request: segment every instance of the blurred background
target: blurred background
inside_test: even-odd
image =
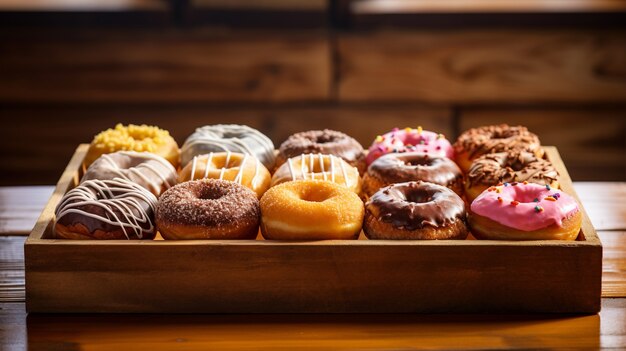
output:
[[[368,147],[374,137],[394,127],[419,126],[446,134],[451,140],[468,127],[498,123],[523,124],[539,135],[544,145],[557,145],[574,180],[626,180],[626,1],[614,0],[245,0],[0,0],[0,116],[3,121],[0,142],[0,185],[55,184],[77,145],[90,142],[95,134],[118,123],[153,124],[169,130],[180,144],[198,126],[219,123],[247,124],[269,135],[277,146],[292,133],[303,130],[329,128],[344,131]]]

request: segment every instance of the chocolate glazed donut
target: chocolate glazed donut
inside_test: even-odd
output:
[[[469,233],[466,224],[466,213],[464,201],[450,189],[439,185],[418,181],[395,184],[382,188],[372,196],[365,206],[365,216],[363,229],[367,237],[371,239],[438,240],[445,239],[465,239]]]
[[[281,144],[276,162],[276,168],[284,163],[290,158],[299,156],[303,154],[326,154],[340,157],[346,161],[352,166],[357,168],[361,174],[365,171],[365,163],[363,147],[353,138],[343,133],[332,130],[325,129],[323,130],[315,130],[297,133],[290,136],[286,141]]]
[[[370,165],[364,177],[363,192],[368,197],[372,195],[381,188],[390,184],[421,180],[422,181],[433,183],[448,187],[461,197],[463,193],[463,176],[461,171],[453,161],[444,157],[432,157],[422,153],[409,152],[397,154],[388,154],[379,158]]]

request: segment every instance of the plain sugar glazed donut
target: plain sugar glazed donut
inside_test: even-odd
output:
[[[484,191],[491,186],[504,183],[513,183],[526,181],[543,185],[548,185],[553,188],[559,188],[558,173],[555,167],[548,161],[538,158],[532,153],[521,151],[514,151],[509,153],[504,152],[484,155],[475,160],[470,167],[465,184],[466,195],[470,203]]]
[[[273,169],[275,161],[275,154],[274,145],[270,139],[259,131],[248,126],[231,124],[220,124],[201,127],[196,129],[194,133],[189,136],[182,146],[181,157],[181,163],[183,167],[192,161],[193,157],[204,154],[230,151],[231,152],[246,154],[256,157],[268,170]]]
[[[377,136],[369,149],[366,159],[368,167],[377,159],[383,155],[390,153],[419,152],[434,157],[445,157],[453,159],[454,155],[452,147],[450,143],[443,134],[439,134],[429,131],[423,130],[421,126],[416,129],[410,128],[399,129],[395,128],[386,134]]]
[[[271,177],[269,171],[254,156],[246,154],[236,153],[228,151],[195,156],[181,171],[179,177],[179,181],[182,182],[197,179],[209,178],[233,181],[249,188],[255,192],[260,199],[270,185]]]
[[[212,179],[202,179],[179,184],[164,192],[159,201],[156,216],[158,230],[164,239],[255,239],[258,233],[260,214],[259,204],[256,194],[251,190],[237,183],[231,181]]]
[[[357,239],[360,233],[363,220],[363,203],[354,192],[343,186],[332,182],[316,180],[299,180],[285,183],[270,188],[262,198],[260,203],[262,216],[261,225],[261,231],[265,239],[282,240],[314,240],[337,239]]]
[[[297,133],[292,135],[280,145],[276,166],[278,167],[287,161],[287,159],[304,154],[326,154],[340,157],[353,166],[357,168],[361,173],[365,168],[364,159],[364,151],[361,145],[353,138],[343,133],[337,131],[325,129],[326,130],[315,130]]]
[[[445,157],[432,157],[427,154],[417,152],[409,152],[398,154],[388,154],[381,157],[374,161],[368,168],[363,181],[363,191],[367,197],[371,196],[381,188],[390,184],[421,180],[422,181],[433,183],[448,187],[460,196],[463,194],[463,175],[457,165],[451,160]]]
[[[57,206],[55,212],[54,234],[56,238],[71,239],[153,239],[157,233],[154,223],[154,217],[158,199],[150,192],[136,183],[123,179],[114,180],[87,180],[65,194]]]
[[[151,191],[155,196],[159,197],[161,193],[176,184],[178,175],[175,168],[165,159],[157,155],[148,152],[120,151],[109,154],[104,154],[93,163],[89,167],[81,180],[84,181],[93,179],[104,180],[119,178],[126,179],[136,183]]]
[[[340,158],[332,155],[312,154],[308,154],[290,158],[285,163],[277,169],[272,178],[271,187],[289,181],[309,179],[316,179],[334,182],[345,186],[358,194],[361,192],[361,181],[359,171]]]
[[[472,202],[469,217],[469,222],[473,235],[479,239],[502,240],[575,240],[580,230],[582,219],[582,215],[576,200],[559,190],[546,186],[526,182],[514,184],[494,186],[481,194]]]
[[[466,223],[466,214],[464,201],[450,189],[440,185],[418,181],[395,184],[382,188],[369,199],[365,206],[365,217],[363,229],[369,239],[439,240],[446,239],[465,239],[468,234]]]
[[[170,136],[169,132],[154,126],[140,125],[135,125],[131,124],[127,126],[121,124],[117,124],[114,129],[109,129],[100,133],[95,136],[85,157],[84,162],[85,167],[87,167],[102,155],[119,151],[127,151],[148,152],[156,154],[166,159],[177,169],[179,162],[179,149],[175,140]]]
[[[543,157],[543,150],[540,144],[539,138],[525,127],[521,126],[510,126],[505,124],[501,124],[470,129],[461,134],[454,145],[456,161],[463,172],[467,173],[473,161],[479,157],[486,154],[502,152],[509,152],[514,150],[531,152],[539,158]]]

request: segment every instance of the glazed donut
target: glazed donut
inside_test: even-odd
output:
[[[154,126],[140,125],[135,125],[131,124],[125,127],[121,124],[117,124],[114,129],[109,129],[100,133],[95,136],[85,157],[83,166],[87,167],[102,155],[119,151],[127,151],[148,152],[156,154],[164,158],[177,168],[179,163],[179,149],[177,143],[170,135],[168,131],[160,129]]]
[[[470,129],[461,134],[454,145],[455,154],[457,163],[463,172],[467,173],[473,161],[479,157],[486,154],[504,152],[509,152],[515,150],[526,151],[535,154],[538,158],[542,158],[544,153],[537,135],[529,132],[527,128],[522,126],[509,126],[505,124],[501,124]]]
[[[167,240],[194,239],[255,239],[258,233],[260,215],[259,204],[256,194],[251,190],[235,182],[215,179],[200,179],[179,184],[164,192],[159,201],[156,213],[156,221],[158,229],[162,237]]]
[[[395,184],[382,188],[369,199],[365,206],[365,217],[363,229],[368,239],[383,239],[430,240],[453,239],[465,239],[469,233],[466,224],[466,214],[464,201],[450,189],[440,185],[420,181]]]
[[[303,154],[324,154],[338,156],[360,171],[364,171],[365,165],[363,160],[364,154],[363,147],[353,138],[343,133],[332,130],[325,129],[323,130],[315,130],[297,133],[292,135],[280,145],[276,167],[280,166],[290,158],[296,157]]]
[[[129,180],[140,185],[159,197],[161,193],[177,183],[177,173],[173,166],[165,159],[157,155],[146,152],[122,151],[103,155],[90,165],[80,182],[93,179],[104,180],[120,178]]]
[[[452,147],[450,143],[443,134],[439,134],[429,131],[423,130],[421,126],[416,129],[408,128],[401,129],[395,128],[386,134],[377,136],[369,149],[366,159],[368,167],[377,159],[383,155],[390,153],[417,152],[425,153],[433,157],[442,157],[453,158],[454,156]]]
[[[250,155],[255,157],[269,170],[273,169],[275,161],[275,151],[274,145],[269,138],[257,130],[247,126],[231,124],[219,124],[197,128],[194,133],[189,136],[182,146],[181,157],[181,162],[183,166],[187,165],[196,156],[213,152],[223,152],[228,151]]]
[[[503,183],[510,183],[526,181],[543,185],[548,185],[553,188],[559,188],[558,173],[554,166],[548,161],[537,158],[534,154],[522,151],[514,151],[509,153],[504,152],[484,155],[475,160],[470,167],[465,184],[465,191],[467,199],[470,203],[484,191],[491,186]]]
[[[274,174],[272,178],[271,187],[288,181],[292,181],[300,179],[314,179],[331,181],[345,186],[359,195],[361,188],[361,181],[358,170],[354,167],[350,166],[347,162],[340,158],[332,155],[312,154],[307,154],[287,159],[287,162],[280,166]]]
[[[154,222],[154,216],[157,203],[157,197],[138,184],[124,179],[117,179],[113,180],[87,180],[65,194],[56,208],[55,215],[54,234],[55,238],[70,239],[153,239],[156,234]]]
[[[375,160],[368,168],[363,180],[363,191],[366,197],[371,196],[381,188],[390,184],[421,180],[422,181],[433,183],[448,187],[461,197],[463,193],[463,176],[457,165],[451,159],[444,157],[432,157],[427,154],[419,152],[407,152],[399,154],[387,154]]]
[[[271,177],[269,171],[253,156],[247,154],[235,153],[228,151],[195,156],[181,171],[179,177],[179,181],[182,182],[197,179],[209,178],[233,181],[253,190],[259,199],[270,186]]]
[[[501,240],[575,240],[579,233],[582,219],[582,215],[577,203],[573,198],[559,190],[552,188],[548,185],[542,185],[526,182],[494,186],[483,192],[472,202],[469,217],[469,224],[473,235],[478,239]]]
[[[313,240],[336,239],[357,239],[360,233],[363,219],[363,203],[355,193],[343,186],[332,182],[308,179],[288,182],[270,188],[262,198],[260,202],[262,216],[261,223],[261,231],[264,239],[283,240]]]

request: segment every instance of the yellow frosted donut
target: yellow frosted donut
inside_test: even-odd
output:
[[[332,155],[316,154],[304,154],[296,157],[290,158],[278,168],[272,177],[271,187],[285,182],[297,180],[310,179],[324,180],[334,182],[345,186],[356,193],[360,193],[361,187],[361,180],[358,169],[352,166],[344,160],[338,157]]]
[[[139,125],[129,124],[127,127],[121,124],[117,124],[114,129],[108,129],[96,135],[91,143],[90,148],[84,160],[85,167],[87,167],[102,155],[119,151],[125,151],[148,152],[156,154],[166,159],[176,168],[178,167],[180,151],[176,142],[170,135],[168,131],[159,128],[155,126]]]
[[[261,211],[261,231],[265,239],[284,240],[317,240],[340,239],[356,239],[361,231],[364,214],[364,204],[355,193],[347,188],[332,182],[316,180],[298,180],[281,184],[269,189],[261,199],[260,203]]]
[[[261,163],[257,158],[251,155],[229,152],[218,152],[195,156],[181,171],[179,175],[179,182],[206,178],[227,180],[236,182],[254,191],[259,199],[270,186],[270,173]]]

